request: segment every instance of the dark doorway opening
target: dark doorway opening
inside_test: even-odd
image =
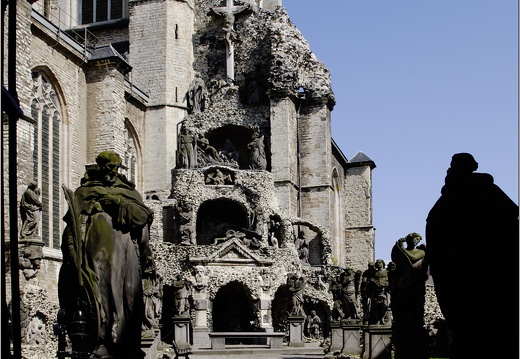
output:
[[[258,316],[257,301],[253,299],[249,289],[244,285],[238,282],[231,282],[219,289],[213,301],[213,306],[212,315],[214,332],[245,332],[262,331],[260,325]],[[247,338],[240,338],[236,339],[226,339],[226,344],[266,344],[265,339]]]

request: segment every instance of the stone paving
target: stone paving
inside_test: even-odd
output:
[[[225,350],[213,351],[204,349],[194,350],[192,355],[190,355],[190,359],[249,359],[251,358],[258,359],[325,359],[324,348],[320,347],[318,343],[305,343],[304,347],[298,348],[292,348],[285,345],[282,349],[248,348],[243,346]]]

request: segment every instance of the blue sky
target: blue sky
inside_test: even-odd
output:
[[[396,240],[411,232],[417,232],[424,236],[425,220],[429,211],[439,196],[452,155],[459,152],[470,152],[479,164],[478,172],[490,173],[504,192],[518,204],[518,1],[511,0],[282,0],[289,16],[309,43],[311,50],[330,69],[336,105],[332,113],[332,133],[334,139],[349,160],[360,150],[373,159],[377,166],[373,172],[373,223],[376,228],[376,258],[389,260],[391,248]]]

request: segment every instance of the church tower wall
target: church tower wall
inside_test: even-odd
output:
[[[347,170],[347,176],[345,180],[344,202],[345,204],[345,237],[345,243],[347,263],[345,264],[349,267],[362,270],[366,269],[366,264],[374,260],[374,234],[375,229],[372,224],[372,170],[369,164],[353,164]]]
[[[284,98],[276,101],[272,99],[271,104],[271,130],[272,174],[275,182],[277,198],[280,205],[290,216],[298,216],[298,193],[297,189],[298,181],[297,158],[297,122],[296,109],[293,101],[288,98]]]
[[[144,84],[145,90],[148,91],[150,100],[146,114],[143,158],[145,175],[144,191],[163,191],[169,189],[171,169],[175,167],[175,154],[177,146],[177,135],[178,125],[184,118],[186,111],[184,96],[193,77],[193,50],[194,14],[191,2],[170,0],[164,1],[130,1],[129,42],[130,40],[129,61],[133,65],[132,78],[139,84]]]
[[[331,214],[330,209],[332,194],[331,187],[332,159],[331,153],[330,112],[326,105],[316,105],[312,104],[310,107],[302,109],[300,116],[300,124],[299,129],[301,150],[300,155],[302,198],[302,210],[301,217],[310,220],[327,228],[331,227]]]

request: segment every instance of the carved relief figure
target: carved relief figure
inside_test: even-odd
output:
[[[219,185],[232,184],[233,181],[231,176],[229,173],[225,173],[219,169],[218,168],[213,171],[208,173],[206,178],[205,181],[206,184],[215,185]]]
[[[84,289],[91,293],[98,313],[99,323],[92,323],[96,330],[92,335],[95,342],[94,355],[100,357],[111,355],[131,357],[140,354],[141,334],[144,311],[142,273],[147,274],[147,268],[153,260],[149,246],[149,228],[153,219],[153,213],[144,203],[134,184],[118,173],[122,162],[121,158],[115,151],[103,151],[96,158],[97,167],[87,170],[78,189],[73,192],[64,187],[69,209],[64,219],[67,224],[63,234],[62,249],[64,260],[61,268],[58,289],[60,304],[70,318],[77,309],[78,298],[81,298]]]
[[[257,170],[266,170],[267,164],[264,143],[264,136],[257,132],[253,133],[251,141],[247,145],[247,147],[250,151],[250,169]]]
[[[30,182],[26,190],[22,195],[20,202],[20,213],[22,221],[22,224],[20,232],[20,239],[33,238],[38,238],[39,225],[42,208],[42,203],[40,200],[40,190],[37,186],[37,183],[33,181],[34,182]]]
[[[178,205],[176,206],[178,217],[179,231],[181,235],[181,245],[187,245],[196,244],[192,238],[192,232],[193,228],[192,218],[193,214],[190,205],[186,205],[182,206]]]
[[[41,259],[43,258],[43,253],[42,246],[32,245],[28,245],[20,247],[19,252],[19,268],[23,273],[26,279],[28,280],[36,276],[40,268]]]

